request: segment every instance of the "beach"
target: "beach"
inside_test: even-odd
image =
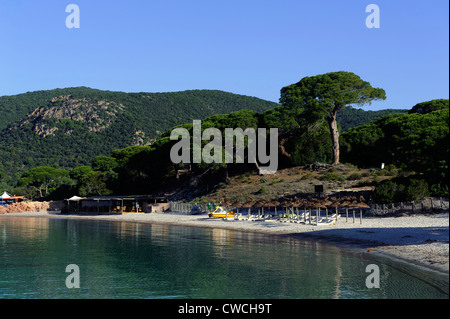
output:
[[[0,215],[0,218],[29,217],[77,219],[167,224],[228,229],[297,237],[323,241],[372,254],[378,254],[428,270],[434,271],[448,275],[449,271],[449,212],[444,213],[424,215],[420,214],[398,217],[365,217],[361,225],[358,219],[355,224],[351,218],[346,222],[345,218],[340,218],[335,225],[314,225],[273,221],[256,221],[210,218],[206,215],[186,215],[175,213],[130,214],[122,215],[64,215],[57,212],[44,212],[32,212],[12,213]]]

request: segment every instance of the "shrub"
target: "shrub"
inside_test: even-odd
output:
[[[312,177],[312,173],[308,173],[304,175],[301,177],[301,180],[307,180],[311,178]]]
[[[425,199],[425,197],[429,196],[429,191],[428,184],[423,180],[417,180],[413,179],[408,187],[407,186],[406,193],[406,200],[410,201],[415,200],[421,200]]]
[[[390,171],[391,170],[397,169],[397,167],[393,164],[389,164],[385,166],[385,169]]]
[[[422,200],[429,195],[429,191],[428,184],[423,180],[410,179],[412,180],[404,180],[399,183],[394,182],[393,180],[389,180],[384,182],[376,187],[373,195],[374,199],[377,203],[387,204],[396,202],[411,201]]]
[[[346,180],[345,176],[336,174],[332,172],[329,172],[324,176],[323,181],[344,181]]]
[[[359,168],[355,165],[351,163],[344,163],[343,165],[348,168],[353,169],[357,169]]]
[[[448,185],[443,183],[436,183],[438,184],[433,184],[430,188],[430,192],[434,195],[432,196],[441,197],[449,197],[449,192]]]
[[[365,171],[361,173],[361,177],[368,177],[372,175],[369,173],[369,172]]]
[[[259,194],[265,194],[266,193],[266,189],[265,186],[262,186],[260,190],[259,189]]]
[[[381,170],[376,173],[377,176],[394,176],[398,173],[397,172],[396,170],[389,170],[385,168],[386,169]]]
[[[227,186],[227,183],[225,182],[221,182],[217,184],[218,188],[223,188]]]
[[[360,174],[356,172],[353,173],[347,177],[347,180],[357,180],[361,179],[361,174]]]
[[[399,185],[391,180],[389,180],[377,186],[376,187],[373,194],[374,199],[377,203],[384,204],[392,203],[402,201],[399,198],[400,194],[404,192],[405,188],[405,186],[401,184]]]

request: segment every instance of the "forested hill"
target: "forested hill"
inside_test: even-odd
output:
[[[258,112],[263,112],[278,105],[278,104],[257,98],[215,90],[196,90],[166,93],[128,93],[97,90],[83,87],[30,92],[12,96],[0,96],[0,171],[9,184],[17,180],[22,172],[33,167],[42,165],[69,168],[90,164],[94,157],[100,155],[109,155],[111,151],[133,145],[144,145],[148,144],[172,127],[217,114],[224,114],[243,109],[248,109]]]
[[[409,111],[406,109],[387,109],[375,111],[367,111],[363,109],[359,109],[347,107],[345,107],[338,113],[337,118],[337,122],[340,124],[342,132],[346,131],[351,128],[366,124],[371,121],[393,113],[406,113]]]
[[[191,123],[193,119],[201,119],[218,114],[228,114],[241,109],[249,109],[260,114],[279,105],[276,103],[252,97],[215,90],[194,90],[164,93],[130,93],[98,90],[85,87],[77,87],[29,92],[17,95],[0,97],[0,176],[3,176],[0,184],[14,185],[24,171],[37,166],[50,166],[70,169],[82,165],[89,165],[94,157],[101,155],[109,155],[114,150],[133,145],[145,145],[149,144],[172,127],[185,123]],[[341,111],[338,120],[343,130],[363,124],[392,112],[401,112],[405,110],[386,110],[373,112],[347,108]]]
[[[68,88],[38,91],[9,96],[0,96],[0,131],[9,125],[21,119],[39,107],[47,105],[50,100],[58,97],[70,95],[75,98],[83,98],[95,101],[108,100],[126,106],[131,116],[139,123],[150,118],[149,126],[154,128],[149,133],[150,138],[155,138],[170,127],[196,119],[203,118],[216,114],[226,114],[241,109],[250,109],[259,113],[279,105],[276,103],[263,100],[254,97],[244,96],[217,90],[192,90],[179,92],[159,93],[130,93],[100,90],[83,87]],[[405,113],[407,109],[389,109],[377,111],[369,111],[347,107],[338,112],[338,121],[343,131],[356,126],[362,125],[380,117],[393,113]]]
[[[122,104],[125,108],[124,115],[130,116],[132,120],[137,121],[136,126],[141,125],[145,121],[145,126],[153,128],[147,133],[154,138],[160,134],[156,131],[163,131],[175,125],[216,114],[223,114],[242,109],[249,109],[258,112],[262,112],[277,105],[276,103],[253,97],[235,94],[217,90],[190,90],[179,92],[157,93],[127,93],[123,92],[98,90],[85,87],[70,88],[36,91],[17,95],[0,97],[0,130],[24,117],[39,107],[47,105],[50,100],[62,96],[70,96],[80,99],[87,99],[93,101],[112,101],[117,104]]]

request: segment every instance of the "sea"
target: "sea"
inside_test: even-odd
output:
[[[448,277],[435,272],[424,271],[405,263],[348,248],[321,242],[277,235],[218,229],[131,222],[29,217],[1,217],[0,222],[0,299],[268,299],[449,299]]]

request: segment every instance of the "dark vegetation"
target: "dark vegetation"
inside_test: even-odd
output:
[[[412,200],[413,196],[405,195],[405,188],[425,188],[425,183],[429,188],[429,193],[436,196],[448,196],[449,129],[449,100],[442,100],[438,103],[434,100],[428,102],[420,103],[420,107],[414,106],[408,114],[391,114],[361,126],[350,129],[342,135],[343,159],[360,167],[376,167],[383,163],[388,163],[404,172],[415,172],[414,177],[408,179],[402,178],[393,179],[388,185],[377,188],[377,192],[386,189],[386,197],[389,192],[394,193],[406,200]],[[381,194],[378,201],[389,202],[390,198],[383,200]]]
[[[18,96],[0,98],[0,113],[6,114],[5,107],[16,107],[22,121],[9,114],[2,118],[0,165],[0,185],[30,198],[51,199],[95,195],[159,193],[174,194],[181,189],[190,192],[189,198],[199,197],[215,189],[226,186],[232,176],[246,176],[257,173],[256,164],[219,163],[173,164],[168,153],[176,141],[169,140],[171,128],[179,126],[192,131],[192,119],[202,119],[202,130],[214,126],[223,132],[225,128],[279,128],[279,169],[296,167],[315,162],[332,162],[335,156],[330,130],[329,111],[311,102],[294,101],[286,102],[291,93],[281,98],[281,105],[261,100],[218,91],[190,91],[174,93],[128,93],[101,91],[84,88],[34,92]],[[323,182],[343,183],[348,180],[363,186],[366,175],[371,174],[370,185],[376,185],[374,200],[381,203],[416,199],[430,195],[448,197],[449,123],[449,100],[434,100],[413,106],[409,112],[405,110],[389,110],[369,112],[351,108],[344,102],[336,113],[339,131],[340,160],[356,168],[345,176],[334,169],[320,177]],[[82,99],[82,104],[98,110],[94,113],[84,112],[84,121],[78,121],[70,116],[33,118],[30,114],[40,106],[51,108],[60,107],[62,111],[51,114],[64,114],[64,108],[72,105],[73,99]],[[267,195],[273,186],[282,184],[285,180],[281,178],[260,186],[255,193]],[[308,174],[292,177],[291,183],[308,179]],[[324,97],[330,101],[340,94],[335,82],[336,94]],[[359,80],[351,75],[353,83],[360,85]],[[381,163],[386,163],[386,169],[379,170]],[[69,94],[70,98],[54,99]],[[110,105],[102,108],[104,100]],[[376,88],[376,96],[383,96]]]
[[[201,119],[216,114],[224,114],[243,109],[249,109],[260,113],[273,107],[278,104],[256,98],[219,91],[209,90],[201,90],[167,93],[130,93],[103,91],[82,87],[33,92],[12,96],[0,97],[0,172],[4,173],[2,183],[14,187],[25,170],[39,166],[45,166],[72,169],[78,166],[90,165],[93,158],[100,155],[110,155],[114,150],[136,145],[148,145],[152,143],[171,127],[183,123],[188,123],[195,119]]]

